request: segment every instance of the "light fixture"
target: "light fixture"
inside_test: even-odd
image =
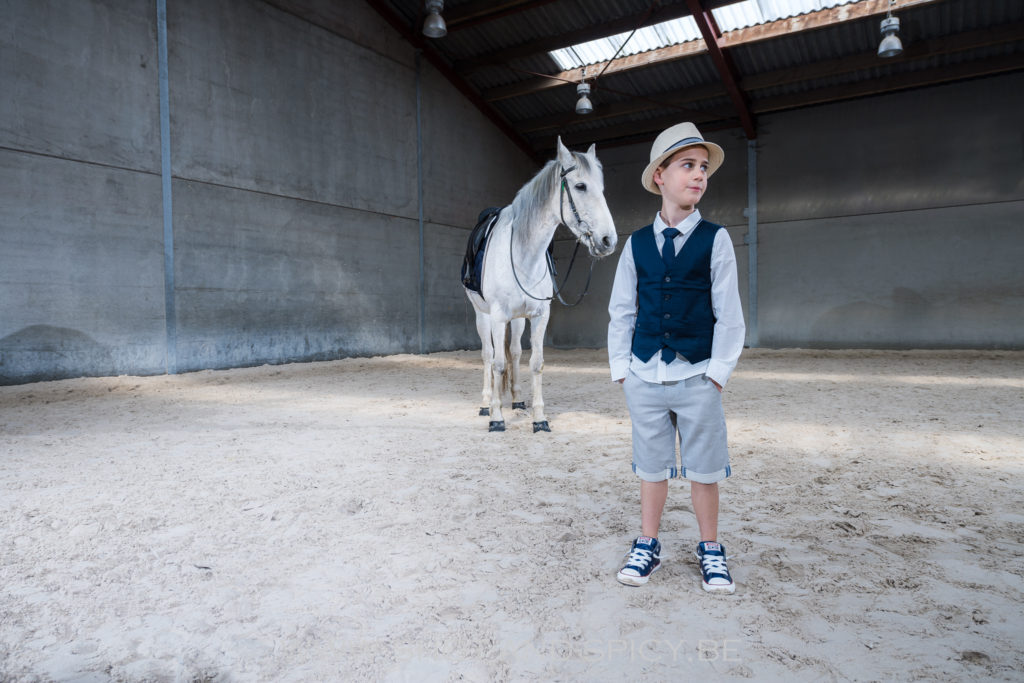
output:
[[[881,30],[882,38],[877,53],[880,58],[888,58],[897,56],[901,54],[903,50],[903,46],[898,34],[900,26],[900,22],[898,18],[892,16],[892,6],[895,0],[890,0],[889,10],[886,18],[881,21]]]
[[[577,114],[584,115],[592,113],[593,109],[593,106],[588,96],[590,93],[590,85],[582,81],[577,87],[577,93],[580,96],[575,106],[575,111]]]
[[[443,9],[443,0],[426,0],[426,10],[428,14],[424,22],[422,31],[425,36],[432,38],[439,38],[444,37],[447,33],[446,25],[440,13]]]

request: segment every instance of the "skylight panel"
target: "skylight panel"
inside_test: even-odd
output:
[[[781,19],[866,0],[744,0],[711,10],[716,22],[723,33],[741,28],[763,24]],[[693,17],[688,16],[639,29],[619,53],[619,57],[636,54],[700,39],[701,34]],[[549,53],[563,71],[604,62],[612,58],[631,34],[627,32],[558,50]]]
[[[859,0],[744,0],[712,10],[713,15],[723,33],[729,31],[776,21],[780,19],[806,14],[841,5],[852,4]]]
[[[639,53],[689,41],[701,37],[695,21],[692,17],[687,16],[682,18],[639,29],[619,54],[620,57]],[[598,39],[548,53],[564,71],[606,61],[614,55],[629,37],[631,32],[627,31],[610,37]]]

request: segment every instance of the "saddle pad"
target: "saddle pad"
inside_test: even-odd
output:
[[[490,207],[481,212],[478,218],[478,222],[469,235],[462,271],[462,283],[467,289],[480,293],[481,289],[481,277],[484,253],[491,230],[501,211],[500,207]]]

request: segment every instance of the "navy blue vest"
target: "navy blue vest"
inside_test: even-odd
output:
[[[722,226],[702,220],[694,229],[670,265],[666,267],[657,248],[653,225],[649,225],[634,232],[631,239],[632,253],[636,267],[638,312],[631,352],[645,363],[665,346],[685,357],[691,364],[710,359],[715,320],[711,300],[711,255],[715,236]]]

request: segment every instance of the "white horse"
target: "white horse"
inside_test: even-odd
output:
[[[556,159],[549,162],[518,191],[511,205],[503,208],[491,231],[483,261],[480,292],[465,290],[475,309],[477,330],[481,339],[484,372],[481,415],[490,415],[490,431],[505,431],[501,409],[503,392],[511,391],[513,408],[525,408],[518,387],[519,362],[522,354],[521,339],[527,317],[531,322],[532,415],[534,431],[550,431],[545,415],[542,389],[543,341],[550,314],[551,299],[554,293],[553,276],[548,267],[547,250],[557,228],[564,224],[589,251],[592,257],[599,258],[612,254],[616,246],[617,234],[605,199],[602,169],[592,144],[586,154],[569,151],[558,138]]]

